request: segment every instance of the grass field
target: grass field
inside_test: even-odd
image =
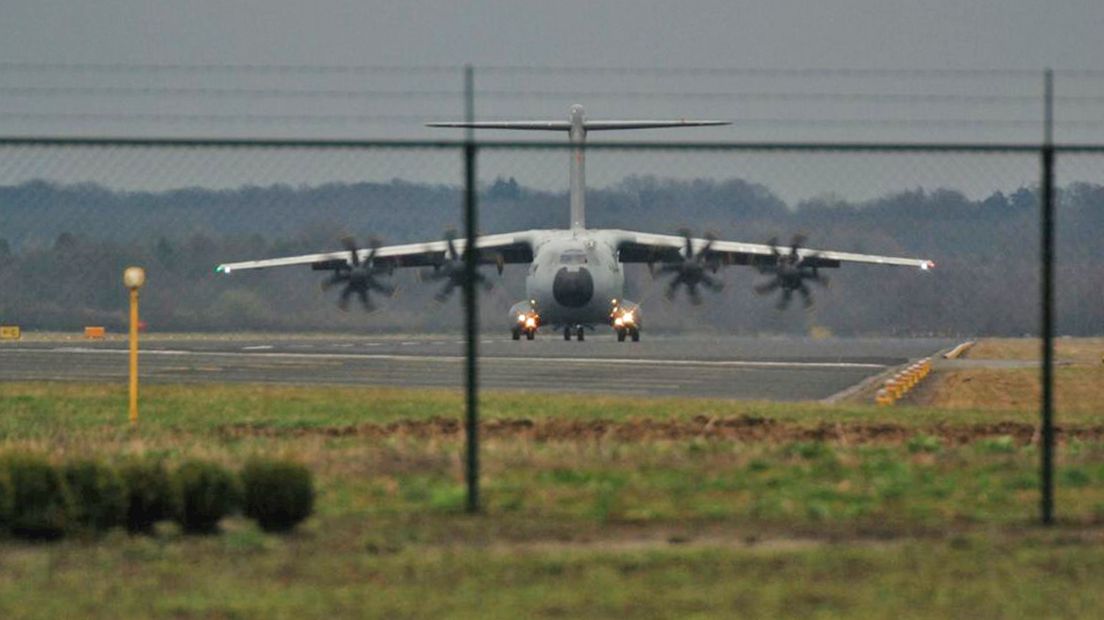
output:
[[[140,429],[126,426],[123,386],[0,383],[0,450],[32,449],[54,455],[155,453],[174,461],[197,455],[236,465],[252,454],[285,454],[307,463],[318,476],[318,513],[291,537],[264,535],[244,520],[228,519],[220,537],[185,537],[169,526],[150,539],[114,533],[101,540],[71,539],[47,546],[0,540],[0,617],[162,617],[187,618],[359,616],[538,617],[785,617],[1094,617],[1104,610],[1104,408],[1095,402],[1061,411],[1057,527],[1036,527],[1038,464],[1032,407],[876,407],[501,393],[483,396],[483,515],[463,515],[461,395],[453,391],[239,386],[145,387]]]

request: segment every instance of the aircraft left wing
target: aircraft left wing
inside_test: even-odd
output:
[[[361,262],[366,261],[371,255],[374,265],[394,268],[431,266],[440,265],[449,260],[449,239],[422,243],[384,246],[374,248],[358,248],[354,250]],[[475,246],[478,251],[480,264],[506,264],[531,262],[533,257],[532,243],[528,235],[521,232],[480,236],[476,240]],[[343,264],[350,264],[350,250],[339,250],[329,252],[218,264],[215,272],[227,274],[244,270],[297,265],[310,265],[317,270],[332,269]],[[463,256],[466,246],[466,239],[458,238],[451,241],[456,253]]]
[[[805,266],[821,268],[835,268],[846,262],[912,267],[927,270],[934,268],[935,263],[930,259],[900,257],[841,252],[780,245],[758,244],[628,231],[616,230],[611,232],[619,252],[620,261],[626,263],[657,263],[678,261],[689,242],[693,253],[697,254],[708,246],[707,259],[723,265],[745,265],[763,267],[776,265],[779,257],[795,251]]]

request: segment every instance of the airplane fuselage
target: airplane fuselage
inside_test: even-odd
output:
[[[549,231],[548,237],[534,249],[534,258],[526,278],[527,298],[541,317],[542,323],[556,325],[599,324],[607,321],[613,306],[623,298],[624,284],[623,266],[618,261],[616,248],[609,244],[600,231],[575,230]]]

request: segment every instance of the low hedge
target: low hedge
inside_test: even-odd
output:
[[[244,489],[243,508],[246,516],[255,520],[261,528],[267,531],[282,532],[290,531],[312,513],[315,495],[311,473],[305,466],[291,462],[262,459],[254,459],[246,464],[241,473],[241,477]]]
[[[92,460],[82,459],[66,463],[63,467],[63,476],[72,500],[72,522],[78,527],[93,531],[102,531],[123,525],[126,520],[129,500],[128,489],[116,468]]]
[[[16,536],[32,539],[49,540],[62,537],[70,523],[73,510],[71,498],[60,471],[43,457],[22,454],[6,457],[0,465],[10,477],[12,496],[11,509],[7,528]]]
[[[126,528],[132,533],[149,533],[157,522],[170,519],[174,516],[179,502],[173,479],[162,461],[150,458],[130,458],[121,466],[121,476],[127,491]]]
[[[219,521],[237,510],[240,505],[241,492],[239,480],[232,472],[218,464],[192,460],[181,465],[176,473],[176,478],[180,501],[177,512],[177,521],[185,532],[203,534],[213,533],[217,531]]]
[[[59,538],[70,532],[99,532],[122,526],[132,533],[150,533],[157,522],[174,518],[186,533],[217,533],[219,521],[244,507],[244,513],[266,531],[286,533],[312,513],[315,496],[311,472],[300,464],[266,459],[254,459],[247,463],[240,475],[218,464],[190,459],[172,471],[159,459],[130,457],[117,464],[84,457],[58,465],[42,456],[19,453],[0,456],[0,535],[6,533],[25,538],[47,540]]]

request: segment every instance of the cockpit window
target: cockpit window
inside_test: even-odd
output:
[[[582,252],[567,252],[562,254],[560,260],[561,264],[570,265],[587,264],[587,255]]]

